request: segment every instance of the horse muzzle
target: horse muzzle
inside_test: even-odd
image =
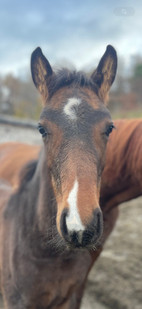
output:
[[[97,207],[93,212],[93,216],[88,224],[84,226],[77,222],[75,217],[71,219],[75,222],[71,222],[72,224],[73,225],[69,224],[68,219],[68,213],[67,209],[64,210],[61,217],[60,225],[60,229],[63,237],[69,246],[76,248],[94,248],[98,243],[99,242],[103,232],[103,218],[101,210]]]

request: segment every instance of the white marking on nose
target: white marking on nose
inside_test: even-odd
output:
[[[79,186],[77,179],[74,183],[73,187],[69,194],[68,198],[69,210],[69,215],[66,217],[66,221],[67,227],[69,231],[80,231],[85,229],[85,226],[82,224],[80,216],[78,211],[77,204],[78,186],[79,188]]]
[[[77,118],[77,112],[76,107],[80,105],[81,103],[81,99],[74,97],[69,99],[68,99],[67,103],[64,108],[64,113],[72,120],[76,120]]]

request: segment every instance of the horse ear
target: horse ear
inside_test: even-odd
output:
[[[36,87],[39,91],[43,98],[47,98],[48,96],[48,85],[51,79],[52,74],[53,72],[51,67],[48,61],[43,54],[41,48],[37,47],[33,52],[31,56],[31,68],[32,78],[34,83]]]
[[[104,54],[100,61],[98,66],[96,70],[93,73],[91,77],[92,78],[94,83],[97,85],[98,91],[98,95],[101,100],[105,103],[106,103],[108,96],[109,90],[115,78],[117,67],[117,55],[115,49],[110,45],[108,45]]]

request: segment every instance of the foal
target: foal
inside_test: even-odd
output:
[[[1,221],[1,267],[2,287],[6,308],[17,309],[29,308],[33,309],[38,308],[42,309],[49,308],[79,308],[86,279],[93,262],[93,251],[100,241],[103,231],[103,220],[99,202],[101,174],[105,163],[105,154],[108,137],[114,127],[109,112],[106,107],[106,100],[111,85],[115,77],[117,62],[116,51],[109,45],[97,68],[89,78],[79,72],[70,72],[64,69],[55,74],[39,47],[33,52],[31,60],[31,68],[33,80],[43,99],[43,108],[38,127],[43,139],[43,147],[40,153],[38,161],[31,164],[26,168],[28,172],[23,175],[21,182],[16,192],[12,194],[4,209]],[[101,248],[95,255],[99,255]]]

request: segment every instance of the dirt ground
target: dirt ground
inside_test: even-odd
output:
[[[114,230],[106,244],[101,256],[95,264],[89,276],[87,285],[81,308],[86,309],[142,309],[142,197],[123,204],[119,207],[120,211],[120,215]],[[13,141],[28,142],[26,143],[40,144],[40,137],[36,130],[28,129],[17,129],[13,127],[0,124],[0,142]],[[1,300],[0,309],[3,308]]]

